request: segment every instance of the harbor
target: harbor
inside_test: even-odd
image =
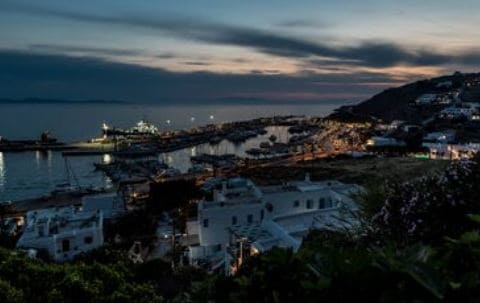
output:
[[[169,175],[186,174],[193,171],[202,171],[206,167],[221,166],[225,163],[197,163],[190,158],[205,155],[219,155],[234,154],[241,158],[250,157],[246,151],[257,146],[273,135],[279,138],[280,142],[288,142],[291,136],[286,125],[293,124],[284,118],[276,118],[276,126],[268,126],[274,119],[270,118],[230,124],[226,126],[211,125],[184,131],[166,132],[161,135],[156,134],[144,135],[133,134],[121,137],[117,134],[113,136],[103,133],[100,127],[100,137],[80,142],[66,143],[51,149],[45,147],[35,150],[30,149],[10,151],[5,150],[0,152],[0,189],[0,201],[30,201],[36,199],[43,199],[60,184],[65,183],[67,179],[66,166],[70,166],[75,174],[80,187],[101,187],[112,189],[114,181],[101,170],[95,170],[95,164],[108,164],[115,161],[133,161],[147,159],[169,168]],[[232,128],[239,129],[237,137],[226,137]],[[13,171],[10,167],[14,162],[17,167],[25,166],[31,168]]]

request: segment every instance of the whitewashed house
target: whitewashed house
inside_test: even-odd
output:
[[[214,197],[213,201],[203,201],[199,202],[197,215],[198,237],[199,241],[198,245],[191,245],[189,251],[189,257],[192,263],[205,259],[213,260],[218,259],[219,265],[223,265],[226,245],[229,243],[229,227],[236,225],[247,225],[261,222],[265,213],[263,202],[261,199],[262,195],[258,188],[249,180],[237,178],[231,179],[223,183],[222,191],[214,190]]]
[[[240,265],[241,261],[248,254],[266,251],[275,246],[291,248],[295,251],[299,249],[303,239],[311,229],[319,229],[345,227],[346,222],[354,223],[350,213],[357,208],[350,196],[353,192],[357,192],[360,188],[355,185],[349,185],[334,181],[312,182],[308,177],[304,180],[273,186],[257,187],[250,180],[242,179],[232,179],[225,183],[222,190],[214,193],[214,201],[201,201],[198,206],[198,243],[189,247],[189,256],[191,264],[203,264],[213,271],[217,270],[228,273],[234,272]]]
[[[103,232],[103,214],[101,210],[86,211],[78,207],[70,206],[59,208],[51,208],[29,211],[26,216],[24,231],[16,246],[21,249],[29,249],[42,250],[46,251],[52,260],[59,262],[70,260],[79,254],[100,247],[104,243]]]
[[[423,139],[424,142],[429,142],[446,143],[450,143],[454,141],[455,141],[455,130],[444,130],[446,131],[433,132],[426,134]]]
[[[469,106],[465,107],[448,107],[442,110],[439,114],[441,118],[448,119],[460,119],[464,118],[471,119],[472,115],[477,112],[476,108],[473,108]]]
[[[419,105],[429,105],[433,103],[437,100],[437,95],[435,94],[423,94],[415,100],[415,103]]]
[[[428,148],[429,152],[429,158],[432,159],[455,160],[470,159],[474,157],[480,150],[480,143],[458,144],[436,143],[423,143],[424,147]]]

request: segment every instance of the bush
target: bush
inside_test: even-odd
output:
[[[385,189],[385,198],[379,212],[370,218],[376,239],[392,240],[399,244],[406,245],[420,241],[433,244],[442,242],[445,236],[457,237],[474,227],[473,222],[465,219],[467,214],[480,213],[480,192],[477,187],[480,181],[480,165],[478,161],[461,161],[451,164],[444,173],[437,175],[424,177],[404,183],[389,183]]]

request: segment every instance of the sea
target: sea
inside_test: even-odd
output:
[[[234,105],[173,105],[129,104],[69,104],[47,103],[45,104],[0,104],[0,136],[11,140],[39,138],[42,132],[47,130],[61,142],[72,142],[86,140],[100,135],[102,123],[121,128],[129,128],[141,119],[146,119],[163,130],[186,129],[211,123],[229,122],[278,115],[326,116],[342,104],[330,104]],[[24,152],[14,153],[0,152],[0,201],[16,201],[48,195],[56,186],[67,182],[76,183],[82,186],[112,186],[111,181],[100,172],[95,171],[93,163],[98,162],[105,163],[113,160],[110,155],[79,157],[63,157],[61,152]],[[184,172],[191,167],[190,156],[203,153],[216,154],[232,153],[245,157],[245,150],[258,146],[260,142],[266,141],[271,134],[275,134],[281,143],[288,141],[289,135],[286,127],[269,127],[266,135],[257,137],[238,145],[233,144],[225,140],[216,145],[204,144],[158,155],[158,160]]]

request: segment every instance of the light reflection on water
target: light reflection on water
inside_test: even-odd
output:
[[[102,163],[105,164],[110,164],[112,161],[112,156],[109,154],[104,154],[102,157]]]
[[[109,163],[114,160],[112,156],[108,154],[98,156],[78,157],[69,157],[67,162],[60,152],[25,152],[23,153],[10,153],[6,156],[0,153],[0,200],[17,200],[41,196],[49,193],[57,184],[66,183],[69,177],[66,166],[67,164],[82,186],[103,186],[110,187],[113,183],[100,172],[95,170],[93,163]],[[237,145],[225,140],[214,146],[207,143],[159,155],[158,160],[164,162],[170,166],[186,173],[192,165],[190,160],[191,156],[199,155],[204,153],[211,154],[235,154],[244,157],[248,155],[244,152],[250,148],[258,147],[261,142],[268,141],[269,136],[273,134],[278,137],[278,142],[287,142],[290,137],[286,127],[267,127],[267,134],[256,137]],[[6,175],[7,167],[9,173]]]
[[[180,129],[210,123],[217,123],[242,120],[268,116],[292,114],[324,115],[329,113],[340,104],[310,105],[211,105],[167,106],[145,105],[96,105],[25,104],[21,105],[0,105],[2,116],[0,120],[0,136],[15,139],[28,139],[37,138],[40,133],[46,129],[52,130],[53,135],[62,141],[85,140],[99,134],[102,121],[120,127],[130,127],[148,113],[147,118],[161,129]],[[23,153],[0,153],[0,200],[16,200],[41,196],[50,192],[58,184],[67,182],[65,162],[60,152],[25,152]],[[258,146],[263,141],[267,141],[271,133],[275,133],[280,143],[288,140],[289,134],[279,128],[270,128],[269,134],[249,140],[244,144],[236,145],[224,140],[216,146],[205,144],[195,147],[159,155],[159,159],[171,166],[185,172],[191,167],[190,156],[204,153],[213,154],[234,153],[243,157],[247,149]],[[93,162],[106,163],[113,160],[109,155],[69,158],[68,163],[81,185],[110,185],[111,181],[93,168]]]

